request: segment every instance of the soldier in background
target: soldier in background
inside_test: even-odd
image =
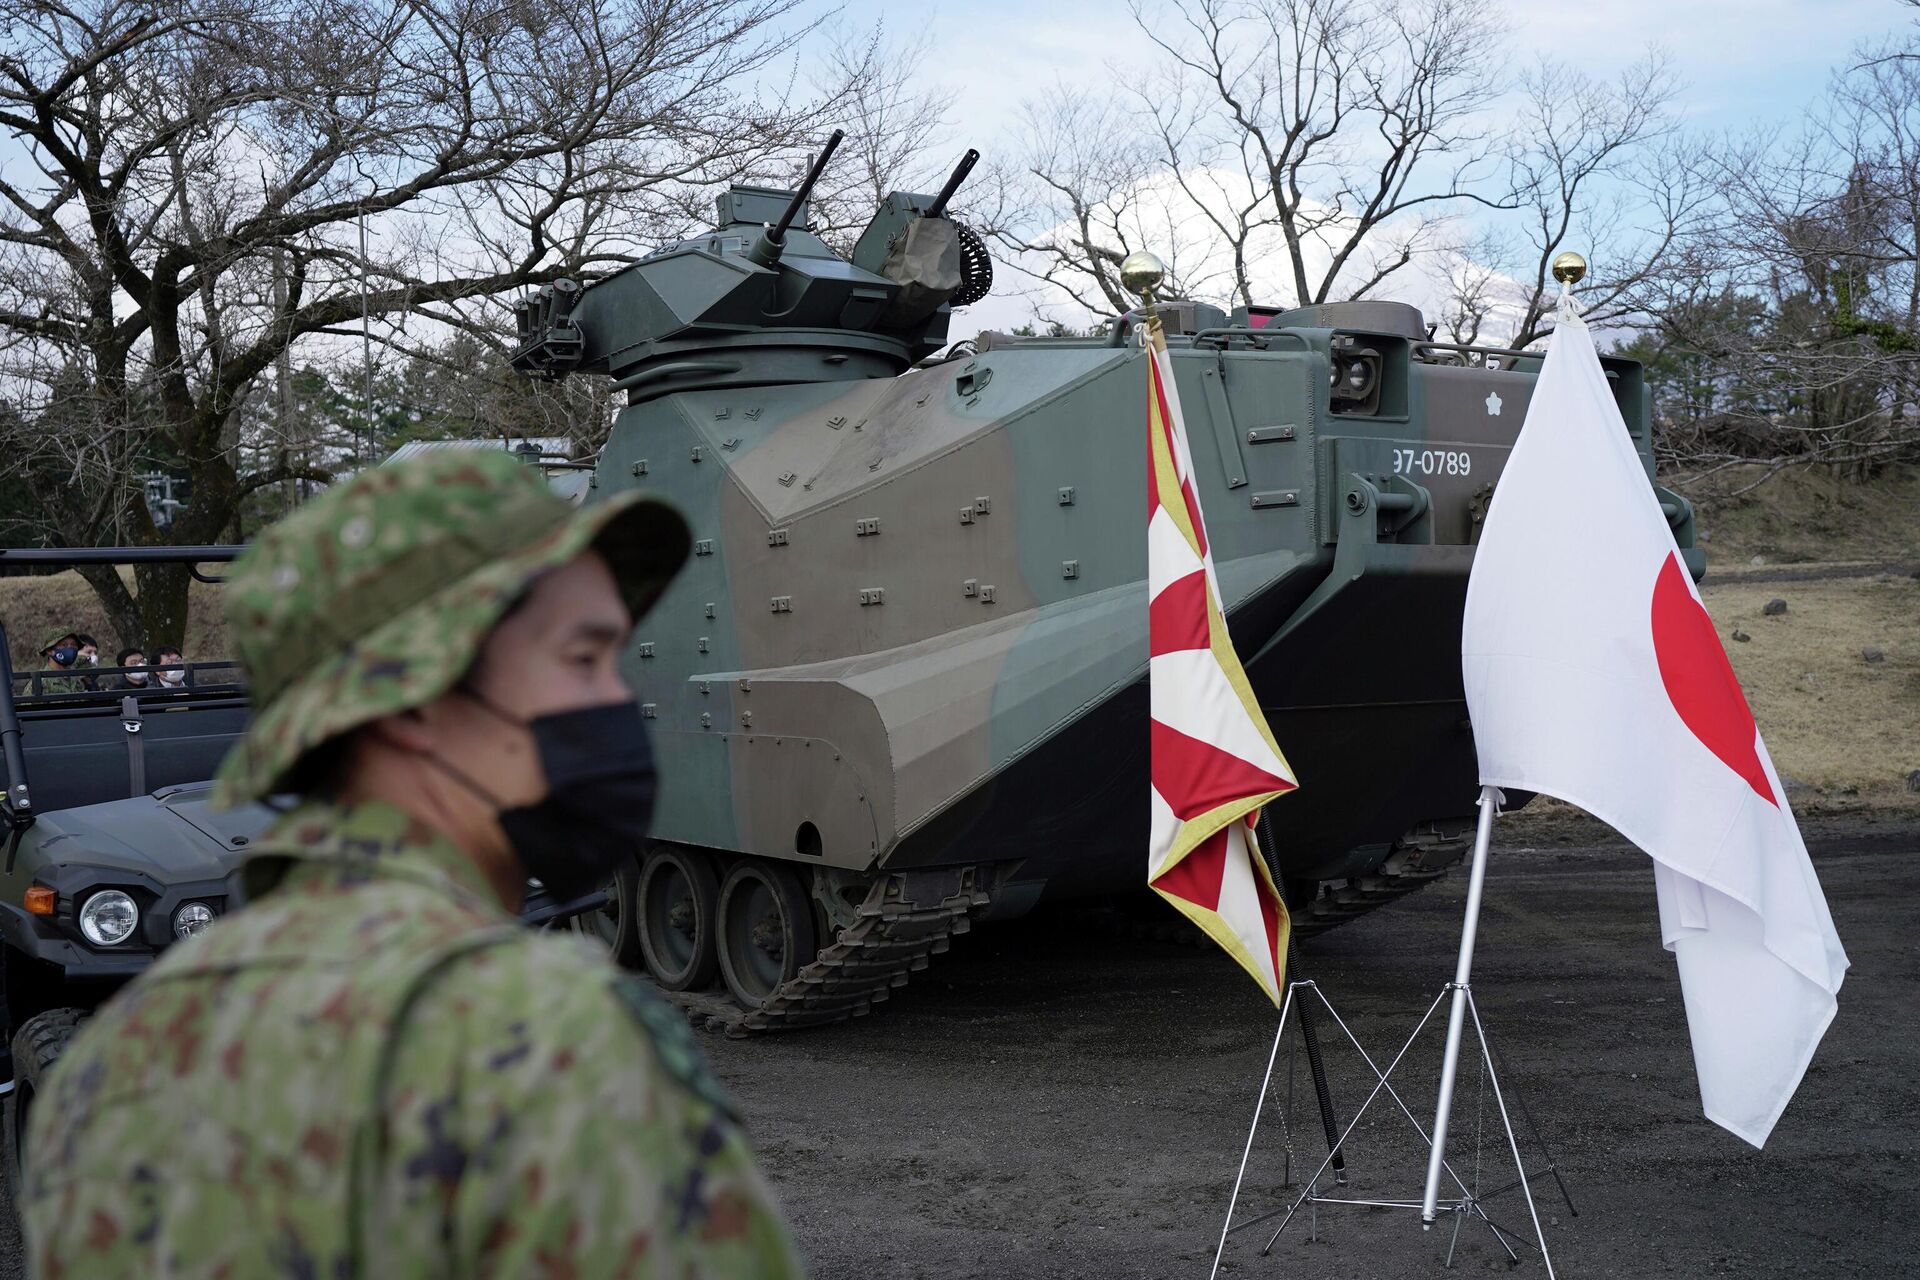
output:
[[[617,665],[628,631],[687,556],[688,531],[671,509],[629,494],[576,512],[548,492],[537,473],[504,455],[448,451],[364,472],[276,525],[235,565],[227,588],[230,634],[251,679],[256,717],[218,772],[222,802],[298,796],[245,867],[250,906],[169,952],[97,1014],[58,1063],[32,1111],[22,1199],[30,1265],[42,1276],[789,1277],[801,1271],[725,1098],[709,1076],[683,1019],[580,939],[529,931],[514,918],[529,875],[563,898],[597,888],[640,843],[652,808],[653,770],[642,718]]]
[[[81,692],[85,687],[81,675],[74,673],[79,660],[80,640],[77,634],[67,629],[50,635],[39,651],[46,671],[51,674],[41,676],[37,691],[46,694],[59,694]],[[30,680],[26,686],[29,693],[36,691]]]

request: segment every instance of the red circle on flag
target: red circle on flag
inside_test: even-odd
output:
[[[1672,705],[1686,727],[1719,760],[1745,780],[1765,800],[1779,807],[1758,752],[1756,724],[1708,614],[1691,590],[1677,553],[1670,552],[1654,585],[1651,610],[1652,639],[1661,678]]]

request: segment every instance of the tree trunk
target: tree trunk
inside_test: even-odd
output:
[[[185,648],[190,610],[190,574],[186,566],[174,564],[145,564],[136,566],[135,575],[139,589],[138,610],[140,633],[149,646],[172,645]]]
[[[122,644],[140,644],[146,642],[147,634],[141,606],[120,575],[117,565],[86,565],[77,567],[77,572],[92,588],[97,598],[105,609],[112,625]]]

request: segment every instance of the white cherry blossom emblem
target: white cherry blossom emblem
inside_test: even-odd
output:
[[[1490,392],[1485,401],[1486,410],[1489,416],[1499,416],[1501,412],[1502,402],[1497,392]]]

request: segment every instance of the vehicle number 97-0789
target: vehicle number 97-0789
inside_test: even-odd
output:
[[[1466,476],[1471,474],[1471,455],[1465,451],[1443,450],[1420,450],[1395,448],[1393,469],[1395,474],[1431,476],[1439,475]]]

